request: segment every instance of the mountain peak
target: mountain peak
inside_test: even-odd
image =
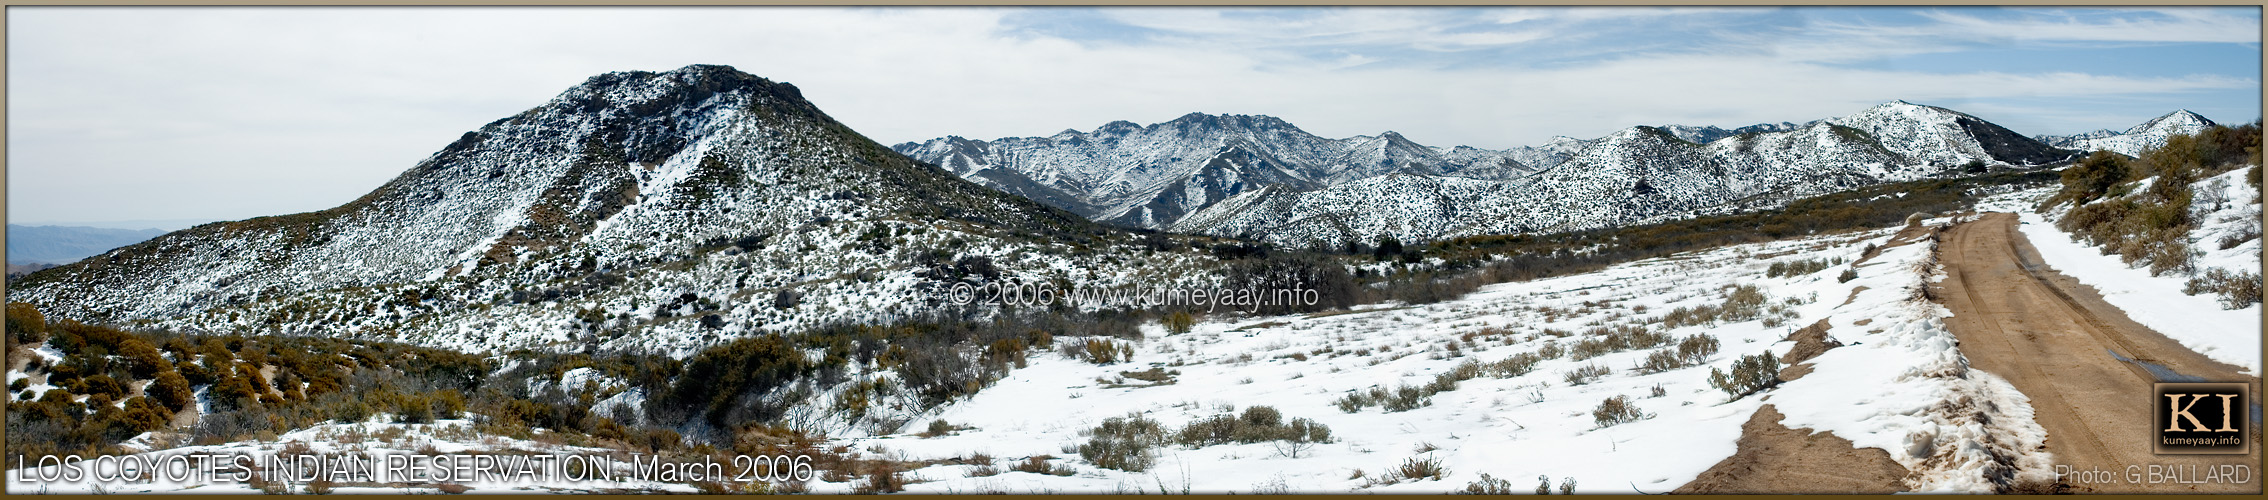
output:
[[[2187,109],[2178,109],[2172,112],[2151,119],[2128,129],[2125,133],[2132,134],[2141,133],[2154,130],[2179,128],[2186,132],[2191,129],[2208,127],[2216,123]]]
[[[695,64],[664,72],[636,71],[609,72],[590,77],[585,82],[562,93],[562,97],[579,94],[599,94],[610,98],[635,97],[639,93],[663,92],[688,88],[705,89],[712,92],[758,85],[780,85],[793,92],[793,85],[778,83],[723,65]]]
[[[1184,128],[1194,127],[1207,128],[1228,128],[1252,130],[1271,129],[1288,129],[1296,127],[1281,119],[1269,115],[1211,114],[1200,112],[1193,112],[1160,124],[1158,126],[1172,126]]]
[[[612,118],[656,119],[716,109],[733,109],[758,104],[774,112],[807,117],[818,117],[824,114],[805,99],[795,86],[742,72],[730,66],[696,64],[665,72],[633,71],[610,72],[594,76],[556,96],[549,105],[571,113],[601,115]],[[711,105],[708,101],[719,96],[731,96],[734,102]]]

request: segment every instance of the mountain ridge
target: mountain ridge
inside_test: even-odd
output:
[[[2144,150],[2163,145],[2168,137],[2175,135],[2192,134],[2215,125],[2213,121],[2186,109],[2178,109],[2120,131],[2105,129],[2085,133],[2059,136],[2049,135],[2038,136],[2037,140],[2054,146],[2085,151],[2109,151],[2130,157],[2137,156]]]
[[[248,329],[393,338],[471,349],[586,342],[618,348],[690,349],[739,335],[840,321],[867,321],[921,313],[936,305],[919,301],[858,305],[877,296],[905,297],[942,282],[932,267],[954,264],[952,256],[997,258],[981,267],[1012,277],[1060,267],[1048,261],[1110,251],[1108,241],[1132,239],[1068,212],[984,187],[892,152],[825,115],[794,87],[721,66],[696,65],[665,72],[617,72],[598,75],[527,111],[487,123],[352,202],[321,211],[205,224],[24,277],[9,296],[82,321],[136,323],[195,331]],[[1055,274],[1073,285],[1137,278],[1093,270]],[[948,256],[941,265],[915,258],[937,252]],[[758,302],[755,293],[801,297]]]
[[[1817,121],[1789,130],[1728,135],[1704,144],[1679,136],[1674,127],[1633,126],[1593,141],[1565,161],[1522,178],[1485,185],[1428,184],[1457,194],[1413,205],[1383,199],[1428,183],[1352,183],[1305,191],[1268,191],[1269,199],[1215,206],[1170,229],[1201,234],[1250,236],[1293,245],[1393,237],[1408,243],[1468,235],[1583,230],[1653,220],[1672,214],[1701,212],[1730,203],[1755,203],[1753,196],[1771,194],[1783,200],[1884,182],[1916,179],[1976,165],[1988,168],[2017,168],[2048,164],[2072,156],[1973,116],[1944,108],[1893,100],[1844,117]],[[1450,220],[1418,224],[1398,222],[1427,214],[1455,214]]]
[[[1085,133],[1072,128],[1049,137],[1010,137],[983,141],[954,136],[895,145],[892,149],[990,187],[1041,200],[1101,222],[1144,228],[1161,228],[1195,210],[1259,186],[1277,184],[1306,189],[1397,172],[1460,177],[1503,178],[1525,175],[1536,167],[1514,158],[1524,153],[1532,159],[1549,157],[1550,151],[1514,152],[1465,147],[1441,148],[1422,145],[1394,131],[1336,139],[1317,137],[1279,118],[1263,115],[1189,113],[1168,121],[1144,125],[1118,119]]]

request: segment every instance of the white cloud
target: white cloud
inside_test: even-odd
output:
[[[2088,20],[2084,14],[2068,12],[2050,12],[2014,20],[1985,19],[1979,16],[1942,11],[1924,12],[1924,16],[1942,24],[1927,29],[1935,34],[1985,39],[2002,38],[2031,41],[2072,42],[2171,42],[2258,43],[2262,40],[2260,18],[2236,15],[2228,9],[2161,9],[2149,11],[2164,17],[2159,19],[2125,17]]]
[[[1844,68],[1816,63],[1841,57],[1801,53],[1816,39],[1759,37],[1661,52],[1613,52],[1605,37],[1568,24],[1686,16],[1703,28],[1729,11],[1621,8],[1566,10],[1333,9],[1308,12],[1134,8],[1098,10],[1110,18],[1167,34],[1145,43],[1064,39],[1010,25],[1008,8],[837,9],[833,8],[15,8],[9,9],[10,210],[16,220],[234,218],[328,208],[367,192],[468,130],[535,105],[594,74],[623,70],[666,70],[696,63],[724,64],[800,87],[822,110],[885,143],[951,135],[985,138],[1087,129],[1115,119],[1152,124],[1192,111],[1276,115],[1326,137],[1397,130],[1425,144],[1503,147],[1537,143],[1553,135],[1598,136],[1629,125],[1676,123],[1731,125],[1840,116],[1889,99],[1978,101],[1999,97],[2082,98],[2259,88],[2256,80],[2213,76],[2122,77],[2078,73],[2016,74]],[[1547,67],[1488,63],[1486,48],[1522,47],[1588,35],[1609,53],[1593,61]],[[1399,51],[1474,51],[1478,64],[1397,64]],[[2078,128],[2123,127],[2127,123],[2090,123]]]

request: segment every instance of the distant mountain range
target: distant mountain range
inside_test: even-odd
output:
[[[897,151],[982,185],[1041,201],[1097,221],[1136,227],[1160,228],[1229,197],[1264,186],[1277,185],[1296,190],[1320,188],[1395,173],[1492,180],[1522,177],[1564,159],[1572,148],[1548,146],[1517,151],[1497,151],[1466,147],[1440,148],[1424,146],[1394,132],[1340,139],[1319,138],[1273,116],[1191,114],[1170,121],[1146,126],[1124,121],[1111,122],[1088,132],[1067,130],[1050,137],[1022,137],[980,141],[955,136],[892,146]]]
[[[71,226],[32,226],[7,224],[7,263],[12,265],[55,264],[69,263],[115,248],[140,242],[165,233],[158,229],[140,229],[136,230]]]
[[[2124,131],[2100,130],[2081,134],[2061,136],[2038,136],[2039,141],[2053,146],[2084,151],[2105,150],[2129,156],[2139,156],[2143,150],[2163,145],[2167,138],[2175,135],[2190,134],[2212,127],[2215,123],[2198,114],[2185,109],[2172,112],[2131,127]]]
[[[896,145],[892,148],[978,183],[1038,200],[1106,223],[1211,235],[1255,237],[1288,244],[1328,243],[1391,236],[1410,242],[1466,235],[1587,229],[1689,216],[1706,211],[1766,207],[1792,198],[1982,167],[2018,168],[2056,163],[2078,154],[1951,109],[1894,101],[1841,118],[1723,128],[1711,126],[1637,126],[1592,141],[1561,136],[1544,145],[1503,150],[1424,146],[1394,133],[1324,140],[1273,117],[1193,114],[1147,127],[1120,120],[1086,133],[1070,130],[1047,138],[1007,138],[985,141],[951,137]],[[2125,134],[2093,138],[2074,147],[2124,147],[2188,130],[2163,117],[2168,126],[2139,126]]]

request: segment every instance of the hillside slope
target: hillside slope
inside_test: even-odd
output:
[[[574,341],[687,348],[750,332],[841,320],[874,320],[920,313],[936,304],[902,299],[949,276],[932,268],[989,259],[985,280],[1039,273],[1074,284],[1135,278],[1104,265],[1059,265],[1062,259],[1108,251],[1132,237],[1094,225],[1074,214],[979,186],[886,149],[828,117],[791,86],[719,66],[698,65],[667,72],[619,72],[596,76],[541,105],[474,130],[360,199],[324,211],[202,225],[24,278],[9,297],[84,321],[149,323],[195,331],[256,330],[379,337],[482,348]],[[1160,266],[1177,273],[1197,266]]]

